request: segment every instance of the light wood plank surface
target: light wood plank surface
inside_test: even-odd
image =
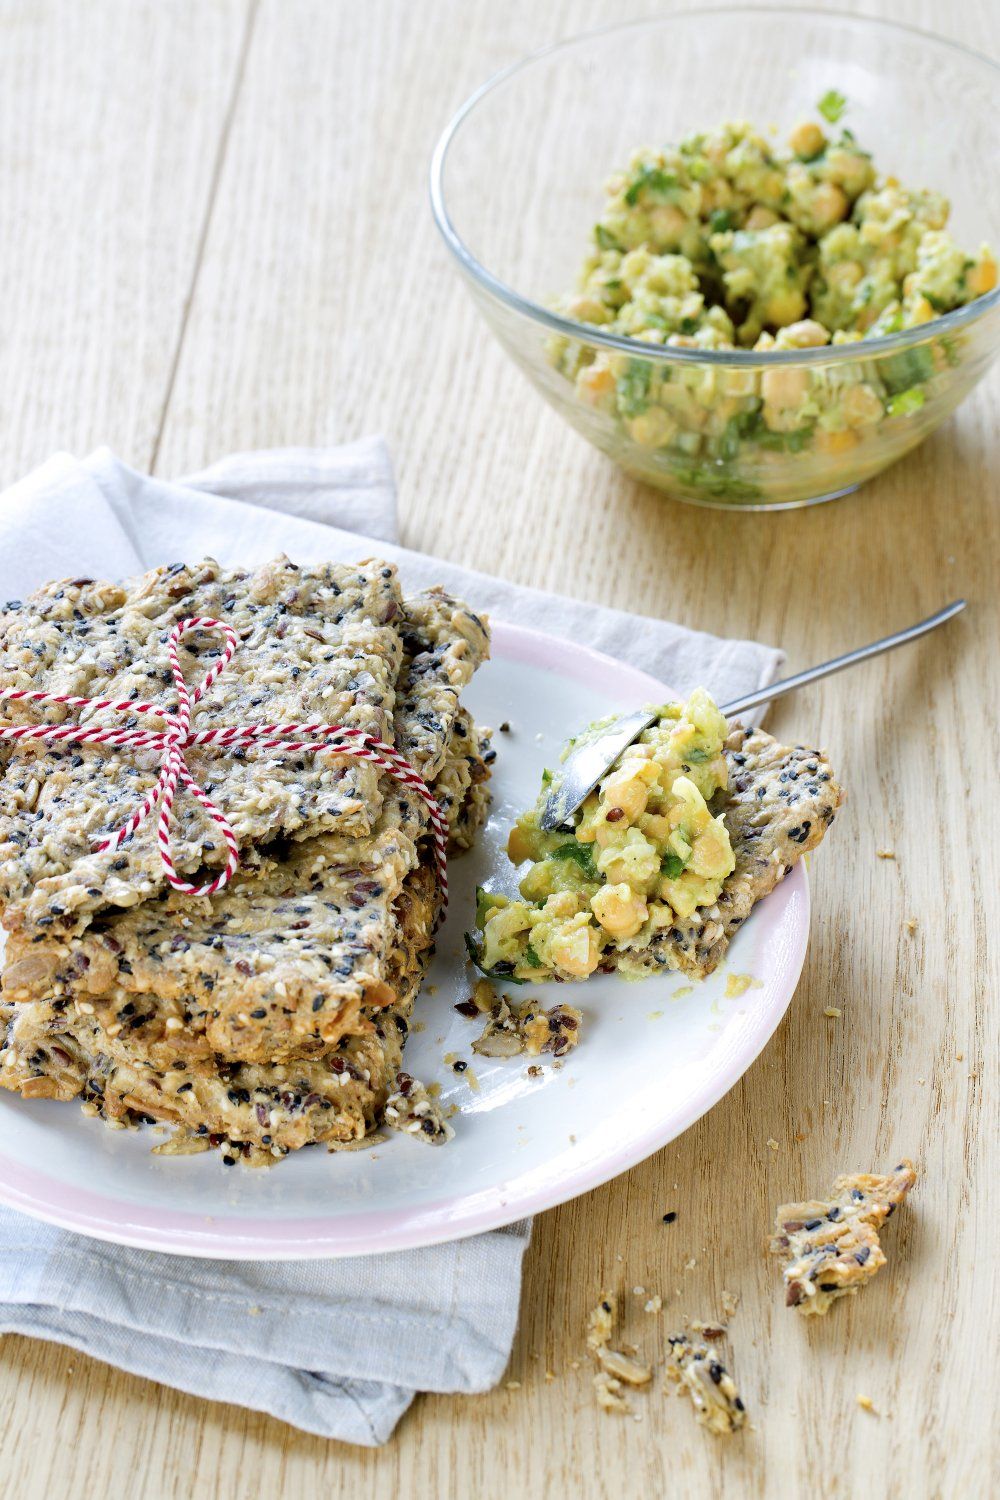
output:
[[[0,4],[0,115],[4,480],[58,448],[110,443],[129,460],[174,475],[233,449],[386,433],[396,458],[406,542],[521,581],[784,645],[794,668],[902,624],[963,592],[973,609],[925,645],[804,693],[775,711],[775,732],[816,736],[843,770],[850,800],[813,871],[814,929],[800,989],[772,1044],[731,1094],[680,1140],[616,1182],[538,1220],[525,1271],[521,1324],[505,1388],[479,1398],[420,1398],[386,1449],[373,1453],[312,1439],[266,1417],[194,1400],[56,1347],[7,1336],[0,1344],[0,1477],[15,1494],[476,1496],[649,1495],[954,1497],[988,1493],[996,1465],[998,1082],[997,819],[993,797],[1000,540],[996,371],[941,434],[855,497],[810,512],[737,517],[676,506],[618,474],[546,410],[486,334],[446,262],[426,205],[426,167],[435,136],[453,107],[485,76],[532,47],[620,15],[617,0],[371,0]],[[717,1317],[723,1287],[741,1294],[730,1343],[755,1428],[730,1444],[714,1443],[657,1384],[635,1424],[596,1411],[582,1344],[586,1313],[604,1287],[662,1292],[662,1319],[631,1318],[646,1341],[665,1337],[683,1315]],[[911,1205],[886,1232],[889,1266],[864,1294],[812,1327],[787,1311],[762,1247],[777,1202],[823,1190],[838,1170],[882,1168],[908,1153],[924,1173]],[[996,0],[970,0],[943,13],[928,0],[870,0],[867,10],[941,29],[976,48],[1000,54]]]

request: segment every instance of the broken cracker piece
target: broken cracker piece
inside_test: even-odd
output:
[[[670,1362],[667,1367],[667,1378],[682,1387],[691,1397],[697,1421],[715,1435],[726,1435],[743,1427],[746,1420],[745,1407],[731,1376],[712,1351],[702,1345],[694,1345],[685,1335],[670,1337]]]
[[[862,1174],[840,1176],[832,1185],[830,1200],[781,1205],[777,1211],[776,1226],[768,1248],[784,1261],[783,1276],[786,1287],[786,1305],[797,1307],[802,1314],[825,1314],[833,1300],[855,1292],[886,1263],[877,1231],[907,1195],[916,1180],[916,1168],[906,1158],[886,1176]]]

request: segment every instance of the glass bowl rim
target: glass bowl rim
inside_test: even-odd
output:
[[[474,282],[517,313],[577,342],[609,348],[656,363],[754,367],[784,364],[830,364],[873,359],[929,341],[971,324],[1000,302],[1000,285],[963,306],[912,328],[844,344],[801,349],[757,351],[743,349],[709,350],[652,344],[567,318],[524,296],[492,273],[470,250],[455,227],[447,207],[444,178],[449,151],[463,123],[486,97],[517,75],[545,59],[601,37],[708,17],[746,19],[762,16],[792,21],[803,18],[900,33],[948,50],[993,71],[1000,81],[1000,63],[964,44],[911,24],[865,15],[852,15],[816,7],[743,4],[688,7],[668,14],[610,23],[554,42],[534,50],[491,76],[460,104],[437,141],[430,164],[430,199],[435,222],[451,253]]]

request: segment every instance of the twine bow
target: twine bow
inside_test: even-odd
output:
[[[191,617],[178,622],[168,635],[168,658],[178,697],[178,707],[173,713],[158,703],[106,700],[17,689],[0,689],[0,701],[23,701],[135,714],[155,714],[166,722],[164,730],[114,729],[75,725],[1,726],[0,741],[41,741],[48,744],[97,744],[160,750],[163,760],[157,782],[139,809],[113,833],[94,842],[98,853],[119,848],[159,805],[156,837],[167,880],[174,889],[194,895],[213,895],[227,886],[239,865],[238,841],[228,820],[191,775],[184,756],[188,747],[210,745],[222,747],[257,745],[280,754],[298,754],[329,749],[372,764],[418,794],[428,809],[433,847],[442,894],[442,910],[447,903],[446,851],[448,832],[443,813],[429,786],[408,761],[390,746],[366,732],[343,726],[318,723],[256,724],[191,731],[191,710],[227,667],[238,647],[238,639],[230,624],[206,617]],[[226,867],[211,881],[199,887],[178,877],[172,854],[173,803],[179,786],[190,793],[219,828],[227,848]],[[226,637],[225,649],[192,692],[187,688],[178,657],[180,640],[194,631],[221,631]]]

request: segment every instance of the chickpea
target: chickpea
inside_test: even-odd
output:
[[[849,426],[856,427],[880,421],[883,415],[883,405],[875,391],[868,384],[858,384],[847,389],[843,397],[843,411]]]
[[[551,960],[556,966],[577,977],[585,978],[595,971],[600,959],[600,951],[597,931],[589,924],[579,925],[553,938],[548,945]]]
[[[628,420],[625,425],[631,437],[641,446],[652,449],[664,446],[669,443],[676,430],[676,425],[662,407],[652,405],[647,410]]]
[[[634,823],[645,810],[648,799],[650,783],[657,778],[657,769],[650,761],[638,762],[629,760],[606,779],[601,788],[601,796],[607,808],[620,808],[629,823]]]
[[[591,906],[598,921],[605,930],[614,937],[625,938],[635,936],[648,917],[648,907],[643,897],[633,892],[627,884],[604,886],[591,900]]]
[[[810,206],[811,214],[817,230],[821,232],[844,219],[849,211],[849,200],[840,187],[833,183],[825,182],[817,185],[812,197]]]
[[[602,405],[614,397],[616,381],[611,371],[605,364],[595,362],[579,372],[576,381],[577,391],[585,401],[594,406]]]
[[[808,388],[808,371],[792,366],[784,366],[764,371],[761,381],[762,396],[766,405],[780,409],[798,408],[805,396]]]
[[[818,452],[832,456],[848,451],[856,445],[860,440],[857,432],[852,429],[845,429],[840,431],[817,431],[814,441],[815,447]]]
[[[674,204],[652,206],[648,212],[651,235],[657,246],[673,250],[680,242],[688,226],[688,219]]]
[[[845,293],[856,287],[863,277],[863,268],[858,262],[848,260],[828,267],[825,271],[825,277],[830,286]]]
[[[806,312],[806,298],[799,288],[789,287],[775,292],[768,298],[764,308],[764,321],[779,327],[800,320]]]
[[[804,319],[787,326],[781,330],[778,343],[781,348],[808,348],[825,346],[829,341],[829,333],[821,323],[812,319]]]
[[[745,220],[744,228],[752,231],[763,230],[779,222],[779,215],[767,207],[758,204],[751,209]]]
[[[826,145],[826,138],[821,128],[812,121],[801,121],[790,132],[788,143],[792,151],[801,158],[808,160],[820,154]]]

